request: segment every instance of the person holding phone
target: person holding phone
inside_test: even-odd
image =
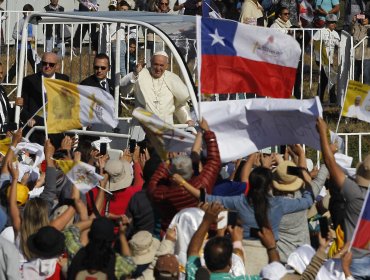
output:
[[[283,216],[279,226],[279,240],[277,244],[281,262],[285,263],[289,255],[298,247],[305,244],[310,244],[310,239],[307,218],[307,213],[306,209],[301,209],[301,211],[294,212]],[[274,174],[273,187],[273,192],[274,196],[281,197],[288,199],[295,198],[302,198],[301,188],[305,182],[300,178],[303,178],[303,172],[306,172],[304,168],[295,166],[297,165],[291,161],[283,161],[278,166]]]

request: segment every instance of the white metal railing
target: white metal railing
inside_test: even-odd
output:
[[[351,63],[351,68],[350,77],[353,81],[357,78],[362,84],[364,81],[364,62],[366,58],[365,57],[365,48],[369,47],[364,45],[366,41],[367,43],[368,36],[365,36],[351,48],[351,58],[352,56]],[[359,75],[359,77],[356,77],[356,70],[358,70],[359,65],[356,65],[356,62],[355,53],[357,49],[361,49],[361,58],[359,61],[361,64]]]
[[[362,143],[363,143],[363,138],[366,137],[370,137],[370,132],[361,132],[357,133],[336,133],[343,139],[344,143],[344,151],[340,151],[346,155],[354,158],[358,158],[358,162],[361,162],[366,155],[370,154],[370,150],[365,150]],[[321,157],[321,152],[317,150],[316,156],[316,160],[319,164]],[[353,146],[353,150],[354,151],[350,151],[349,147],[349,143],[351,143],[352,148]],[[350,138],[357,138],[357,141],[352,141],[354,140],[350,141]],[[357,155],[352,152],[357,150]]]

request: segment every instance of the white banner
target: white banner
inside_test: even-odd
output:
[[[318,116],[322,116],[322,109],[321,104],[318,98],[306,100],[260,98],[256,99],[239,100],[216,102],[201,102],[201,109],[202,114],[208,122],[211,130],[216,133],[222,162],[226,162],[240,158],[248,155],[264,148],[276,145],[293,144],[305,144],[315,149],[320,150],[320,146],[319,135],[316,129],[316,121]]]

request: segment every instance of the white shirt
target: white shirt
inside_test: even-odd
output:
[[[323,28],[314,34],[313,39],[315,41],[320,41],[322,38],[322,49],[325,48],[326,50],[327,55],[329,59],[330,64],[333,64],[333,58],[334,54],[335,46],[339,47],[340,42],[340,38],[339,35],[335,30],[331,31],[331,30],[327,28]],[[316,61],[320,61],[320,48],[318,47],[316,48],[315,49],[315,57]]]
[[[360,106],[350,105],[352,106],[349,106],[347,114],[347,117],[355,118],[359,118],[357,117],[362,113],[360,109]]]
[[[143,69],[139,74],[138,80],[134,80],[133,73],[130,73],[121,79],[120,85],[125,93],[134,92],[136,100],[136,106],[139,106],[155,114],[166,122],[172,124],[174,123],[173,117],[174,113],[180,123],[184,123],[189,120],[191,120],[189,109],[186,102],[190,97],[187,87],[177,75],[169,71],[165,71],[161,78],[156,79],[152,77],[148,69]]]

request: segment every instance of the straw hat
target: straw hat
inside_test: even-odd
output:
[[[130,164],[126,161],[122,160],[110,160],[106,163],[105,170],[109,175],[108,191],[117,191],[128,187],[132,184],[133,176],[131,172],[131,168]]]
[[[274,188],[280,191],[284,191],[293,192],[299,189],[303,184],[303,180],[295,175],[291,175],[287,174],[287,170],[288,166],[291,166],[296,167],[295,163],[294,163],[290,161],[282,161],[277,167],[274,173],[273,184]]]
[[[136,265],[138,265],[147,264],[152,262],[160,244],[160,241],[152,236],[152,234],[147,231],[138,231],[132,238],[129,242],[129,245],[132,252],[132,257]]]

